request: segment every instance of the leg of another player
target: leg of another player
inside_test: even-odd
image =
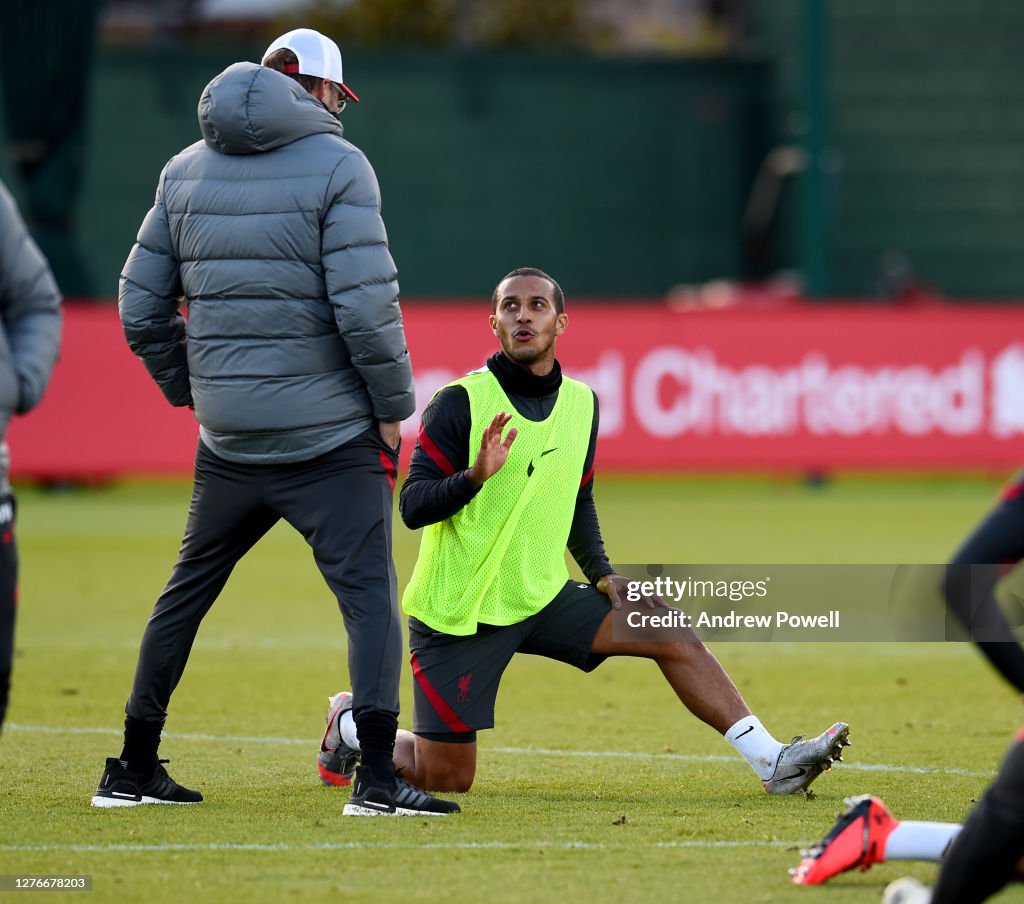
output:
[[[796,868],[790,871],[795,885],[819,885],[842,873],[855,868],[866,870],[874,864],[899,859],[939,861],[961,829],[959,825],[946,823],[901,821],[895,819],[882,800],[869,794],[847,799],[847,807],[820,843],[804,853],[804,858]]]
[[[1024,487],[1018,479],[1004,492],[1001,502],[981,521],[954,556],[946,573],[944,589],[948,608],[970,632],[988,659],[1011,684],[1020,685],[1020,651],[995,594],[996,585],[1004,570],[1000,563],[1014,563],[1024,557]],[[1014,622],[1019,625],[1021,613],[1017,612]]]

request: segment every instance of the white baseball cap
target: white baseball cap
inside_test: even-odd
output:
[[[293,52],[298,60],[298,65],[285,66],[284,72],[288,74],[298,74],[327,79],[337,84],[348,98],[355,102],[359,102],[359,98],[343,81],[342,59],[339,47],[335,42],[315,30],[304,28],[299,28],[282,35],[271,44],[263,55],[263,63],[273,53],[282,49],[287,49]]]

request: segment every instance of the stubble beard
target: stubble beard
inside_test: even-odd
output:
[[[552,349],[554,344],[553,338],[548,344],[540,348],[532,348],[524,347],[512,344],[503,347],[505,354],[515,362],[521,365],[531,365],[539,360],[543,359]]]

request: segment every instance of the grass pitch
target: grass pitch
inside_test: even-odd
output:
[[[874,791],[902,818],[960,820],[978,798],[1020,721],[1019,702],[969,647],[960,645],[720,644],[714,649],[766,725],[780,738],[818,732],[839,717],[851,723],[854,742],[843,765],[818,780],[815,799],[767,798],[753,774],[717,735],[684,712],[652,663],[616,660],[587,677],[559,664],[520,656],[505,675],[495,730],[481,734],[479,776],[458,818],[353,821],[340,816],[347,792],[321,787],[313,764],[327,695],[347,685],[341,619],[299,536],[279,526],[241,563],[204,625],[175,698],[161,754],[171,758],[170,773],[207,796],[202,807],[99,811],[87,806],[106,757],[120,752],[120,723],[143,624],[175,558],[187,507],[187,484],[130,484],[96,492],[20,492],[19,539],[23,562],[15,682],[7,729],[0,741],[0,874],[92,874],[92,901],[274,901],[335,897],[347,901],[655,901],[832,902],[877,901],[885,884],[903,873],[930,879],[934,866],[890,863],[813,890],[789,886],[786,871],[829,828],[844,796]],[[600,479],[596,495],[613,562],[941,562],[992,501],[996,484],[983,480],[842,480],[821,488],[764,479]],[[401,580],[410,575],[418,537],[398,526],[396,552]]]

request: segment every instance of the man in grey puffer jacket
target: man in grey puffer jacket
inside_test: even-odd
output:
[[[61,296],[48,264],[29,234],[6,187],[0,181],[0,730],[6,713],[13,660],[18,558],[14,535],[15,501],[8,478],[9,454],[4,438],[11,415],[28,413],[42,398],[58,355],[61,331]]]
[[[459,809],[404,786],[391,765],[397,722],[402,647],[391,545],[392,495],[397,464],[400,422],[414,412],[413,381],[399,306],[395,266],[388,251],[375,174],[362,152],[346,141],[336,115],[354,95],[344,84],[338,45],[313,30],[298,29],[273,42],[261,65],[236,63],[212,80],[201,95],[198,112],[203,138],[169,161],[160,176],[156,197],[122,273],[118,306],[128,342],[172,405],[193,407],[201,428],[192,501],[179,559],[145,629],[132,691],[126,704],[125,743],[120,758],[110,758],[92,804],[105,807],[158,803],[198,803],[203,796],[171,781],[156,754],[170,697],[184,669],[198,626],[238,561],[281,517],[303,534],[340,607],[347,628],[354,717],[364,746],[353,802],[371,814],[401,812],[407,797],[423,812]],[[187,324],[178,309],[183,298],[188,308]]]

